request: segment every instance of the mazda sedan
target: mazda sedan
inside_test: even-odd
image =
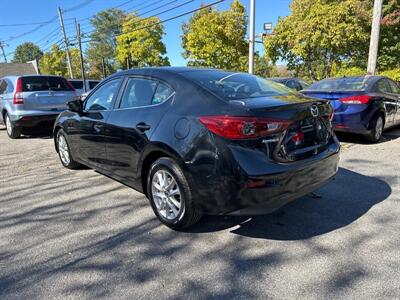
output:
[[[251,214],[272,212],[292,200],[307,194],[328,182],[337,173],[340,147],[331,127],[332,107],[325,101],[306,97],[276,83],[247,74],[208,69],[170,68],[148,68],[119,72],[104,80],[89,93],[83,102],[79,100],[71,101],[68,105],[68,110],[60,114],[54,128],[55,146],[64,167],[73,169],[82,164],[94,169],[143,193],[148,197],[154,212],[161,222],[174,229],[187,227],[197,222],[203,214]]]

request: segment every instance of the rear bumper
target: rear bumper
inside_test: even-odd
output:
[[[26,127],[47,126],[52,126],[57,118],[58,114],[50,114],[48,115],[42,115],[28,116],[30,115],[23,116],[19,116],[19,118],[13,121],[16,126],[22,127]]]
[[[377,111],[378,110],[371,107],[358,105],[361,106],[357,109],[351,107],[346,110],[352,110],[354,111],[335,112],[332,122],[333,127],[335,131],[352,133],[359,134],[369,134],[370,131],[369,128],[370,121]]]
[[[337,151],[333,152],[321,159],[316,160],[311,163],[297,167],[288,165],[282,166],[281,171],[278,171],[276,166],[271,165],[271,173],[263,175],[252,176],[242,173],[239,177],[233,176],[223,176],[218,180],[210,181],[208,185],[198,189],[193,193],[196,207],[205,214],[229,214],[252,215],[269,213],[285,205],[290,202],[311,192],[330,181],[337,174],[339,159],[339,146],[337,146]],[[247,188],[248,181],[254,181],[263,182],[262,186],[255,188]]]

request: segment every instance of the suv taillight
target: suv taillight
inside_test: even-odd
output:
[[[340,102],[348,104],[367,104],[371,101],[372,97],[367,95],[356,95],[347,97],[343,98],[339,98]]]
[[[15,93],[13,99],[13,104],[23,104],[24,102],[23,95],[22,84],[22,80],[23,79],[19,78],[17,80]]]
[[[210,131],[222,137],[230,139],[245,139],[261,137],[282,132],[289,126],[290,122],[286,120],[269,119],[263,118],[228,116],[203,116],[198,119]]]

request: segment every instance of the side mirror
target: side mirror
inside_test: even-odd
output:
[[[70,101],[67,103],[67,107],[71,112],[82,113],[83,111],[83,103],[81,99],[77,99],[77,100]]]

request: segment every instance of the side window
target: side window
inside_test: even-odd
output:
[[[139,78],[129,78],[121,101],[120,108],[127,108],[147,106],[151,104],[153,97],[155,91],[157,86],[157,82],[152,80],[145,79]]]
[[[375,90],[376,92],[385,93],[391,93],[391,88],[388,81],[385,79],[380,79],[375,85],[374,91]]]
[[[297,90],[297,91],[302,89],[300,84],[296,81],[295,80],[291,80],[287,82],[286,86],[295,90]]]
[[[159,83],[156,90],[152,100],[151,104],[159,104],[165,101],[172,96],[174,92],[171,88],[166,85],[162,83]]]
[[[390,86],[391,84],[392,93],[396,94],[400,94],[400,89],[399,85],[394,82],[390,80],[389,79]]]
[[[6,84],[5,80],[0,80],[0,94],[4,94],[7,88],[7,82]]]
[[[86,111],[93,111],[108,110],[112,108],[112,102],[115,96],[118,91],[118,87],[121,80],[120,78],[116,78],[106,83],[93,92],[86,100],[84,106]]]

